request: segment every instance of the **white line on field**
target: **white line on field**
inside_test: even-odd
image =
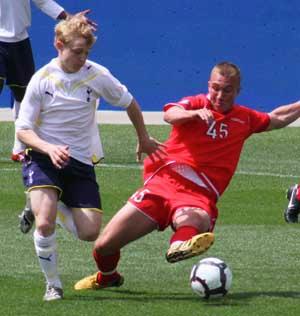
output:
[[[300,176],[298,175],[290,175],[282,174],[272,173],[264,172],[246,171],[240,170],[235,173],[241,175],[246,175],[263,176],[277,177],[284,178],[300,178]]]
[[[300,175],[281,174],[277,173],[262,172],[250,171],[240,170],[236,172],[237,175],[241,175],[262,176],[277,177],[282,178],[300,178]],[[142,166],[141,166],[134,164],[117,164],[111,163],[113,164],[107,164],[103,163],[99,165],[98,164],[97,169],[102,168],[110,168],[131,169],[142,169]],[[21,171],[21,169],[19,168],[15,168],[11,167],[13,168],[1,168],[0,171],[8,171],[6,172],[13,171]],[[4,160],[0,159],[0,162]]]

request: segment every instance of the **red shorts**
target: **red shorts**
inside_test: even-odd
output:
[[[127,200],[139,210],[158,224],[158,229],[163,230],[172,224],[172,220],[175,212],[179,209],[185,207],[194,207],[199,208],[207,212],[211,220],[210,231],[213,231],[216,220],[218,215],[218,211],[216,205],[216,198],[214,194],[186,179],[180,175],[166,167],[165,167],[151,178],[143,187],[139,189]]]

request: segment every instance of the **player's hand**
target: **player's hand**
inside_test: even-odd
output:
[[[149,137],[143,141],[139,141],[136,148],[136,161],[141,163],[142,159],[142,155],[143,153],[148,154],[150,158],[154,156],[159,159],[163,159],[167,154],[164,148],[166,147],[164,144],[151,137]]]
[[[91,20],[87,17],[87,13],[88,14],[92,11],[89,9],[82,11],[75,14],[75,16],[82,17],[84,17],[87,23],[91,26],[93,31],[96,31],[98,26],[99,25],[95,22]]]
[[[65,145],[56,145],[50,144],[48,150],[48,154],[52,162],[56,168],[60,169],[64,168],[67,164],[70,158],[69,147]]]
[[[208,124],[206,125],[211,125],[211,124],[214,120],[214,116],[212,112],[206,108],[203,108],[195,111],[197,118],[199,118],[201,120],[206,122]]]

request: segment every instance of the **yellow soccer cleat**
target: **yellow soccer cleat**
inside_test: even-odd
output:
[[[99,285],[97,282],[97,276],[98,272],[94,274],[84,278],[79,281],[74,285],[74,289],[76,290],[93,289],[99,289]]]
[[[197,235],[186,241],[180,243],[176,242],[172,244],[168,250],[166,255],[166,259],[169,263],[173,263],[193,257],[202,254],[210,248],[214,242],[214,233],[203,233]]]
[[[101,272],[98,272],[94,274],[84,278],[79,281],[74,285],[74,289],[77,290],[95,290],[102,289],[110,287],[120,287],[124,282],[124,277],[117,273],[114,279],[103,282],[98,283],[97,278],[97,274]]]

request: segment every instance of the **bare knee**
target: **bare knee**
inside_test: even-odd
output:
[[[95,245],[94,247],[97,253],[98,253],[104,256],[111,255],[115,253],[115,252],[119,250],[119,247],[115,246],[115,243],[111,242],[108,236],[106,235],[101,234],[97,240],[95,241]]]
[[[87,241],[95,241],[99,235],[100,227],[97,226],[97,227],[86,229],[79,229],[78,232],[78,237],[80,240]]]
[[[209,231],[210,227],[210,218],[209,214],[205,211],[201,209],[193,207],[183,207],[185,208],[178,209],[175,213],[173,219],[173,225],[176,230],[178,227],[187,226],[191,226],[196,227],[199,231],[200,233]]]
[[[98,238],[100,230],[102,219],[102,214],[91,209],[81,209],[73,208],[72,211],[74,222],[76,226],[77,230],[77,234],[79,239],[85,241],[94,241]]]
[[[36,226],[36,228],[40,235],[45,237],[49,236],[53,234],[55,230],[55,224],[45,219],[46,220],[37,221]]]

